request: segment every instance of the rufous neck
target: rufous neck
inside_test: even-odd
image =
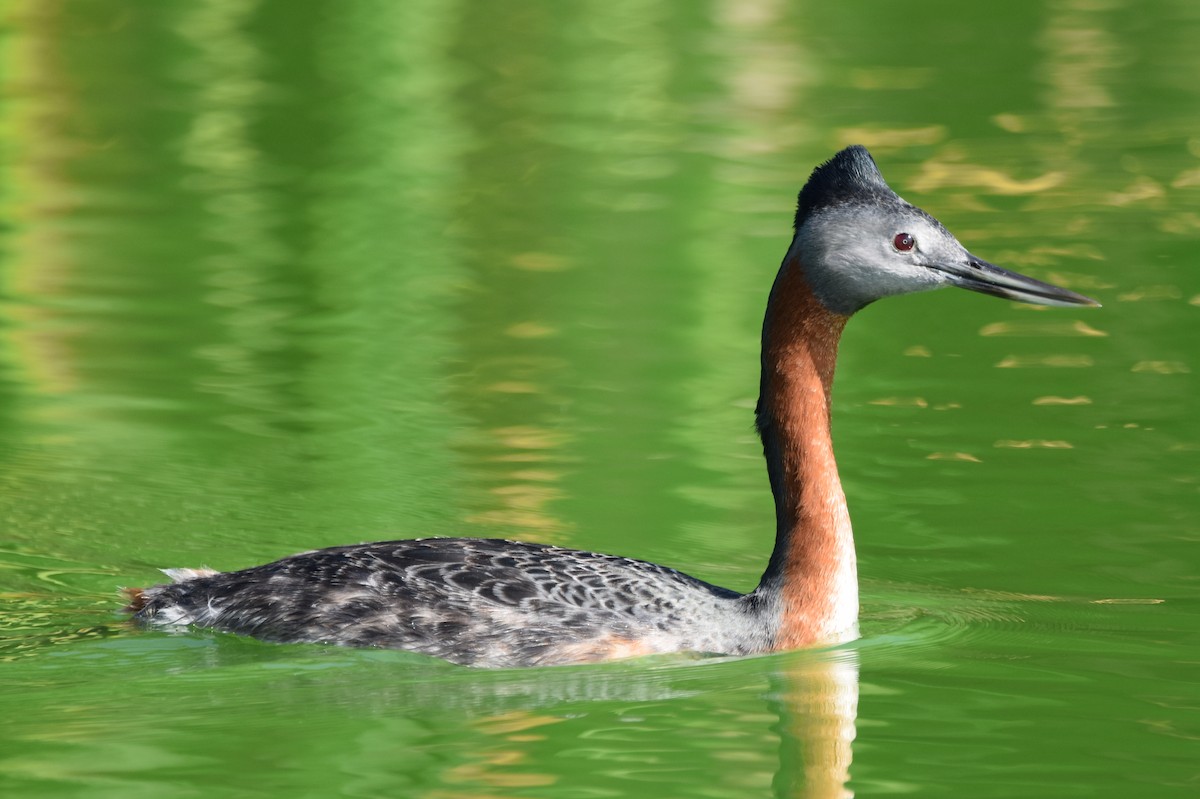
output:
[[[798,255],[793,250],[784,261],[771,292],[763,327],[762,370],[757,418],[776,506],[776,546],[757,593],[781,612],[777,649],[831,641],[856,624],[858,607],[856,562],[851,526],[833,452],[830,419],[830,402],[839,340],[848,317],[826,309],[811,290]]]

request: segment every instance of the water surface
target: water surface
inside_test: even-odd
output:
[[[1200,188],[1200,11],[1188,3],[1075,0],[968,7],[945,3],[519,3],[218,0],[181,4],[28,2],[8,3],[0,40],[0,691],[0,790],[15,796],[658,796],[1194,796],[1197,786],[1200,486],[1197,478]],[[848,143],[867,143],[897,191],[936,214],[978,255],[1100,298],[1103,310],[1035,309],[950,290],[874,304],[848,325],[835,395],[835,436],[859,545],[864,637],[837,651],[733,660],[674,658],[527,672],[476,672],[401,653],[268,645],[224,635],[140,632],[122,622],[117,587],[155,582],[160,566],[239,568],[303,549],[392,537],[470,534],[524,538],[651,559],[742,591],[754,586],[771,545],[773,512],[752,424],[762,306],[788,239],[795,193],[814,165]]]

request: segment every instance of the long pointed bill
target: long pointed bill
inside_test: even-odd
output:
[[[1088,297],[996,266],[970,255],[965,266],[942,267],[938,269],[948,275],[954,285],[970,290],[1008,299],[1033,304],[1057,306],[1084,306],[1099,307],[1100,303]]]

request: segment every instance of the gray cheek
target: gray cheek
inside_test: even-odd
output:
[[[876,299],[924,290],[934,287],[931,282],[918,272],[910,272],[890,271],[876,273],[870,277],[870,287],[874,295],[871,299]],[[862,292],[866,291],[867,287],[863,286]]]
[[[889,263],[886,267],[865,265],[868,254],[847,252],[835,257],[826,257],[816,269],[810,269],[805,265],[807,279],[816,296],[827,309],[841,314],[850,315],[870,303],[886,297],[932,290],[947,284],[941,273],[917,265],[897,262]]]
[[[938,273],[920,266],[917,259],[937,259],[937,252],[909,258],[890,250],[886,233],[891,227],[882,226],[868,214],[826,213],[810,220],[795,236],[788,258],[801,265],[807,282],[822,305],[834,312],[849,315],[874,301],[885,297],[934,289],[945,284]],[[932,242],[935,238],[929,230],[917,227],[917,233]]]
[[[805,280],[823,307],[847,316],[870,302],[873,298],[866,295],[869,287],[864,284],[858,262],[862,260],[859,241],[844,240],[839,231],[817,231],[818,225],[811,225],[801,230],[794,240],[787,257],[793,268],[803,269]]]
[[[879,286],[874,285],[861,274],[853,271],[851,266],[843,270],[825,269],[815,270],[809,273],[808,280],[815,296],[827,309],[843,315],[850,315],[881,296],[879,292]]]

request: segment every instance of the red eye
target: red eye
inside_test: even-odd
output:
[[[907,233],[899,233],[894,237],[893,242],[894,247],[899,251],[904,252],[911,251],[914,247],[916,242],[913,236]]]

